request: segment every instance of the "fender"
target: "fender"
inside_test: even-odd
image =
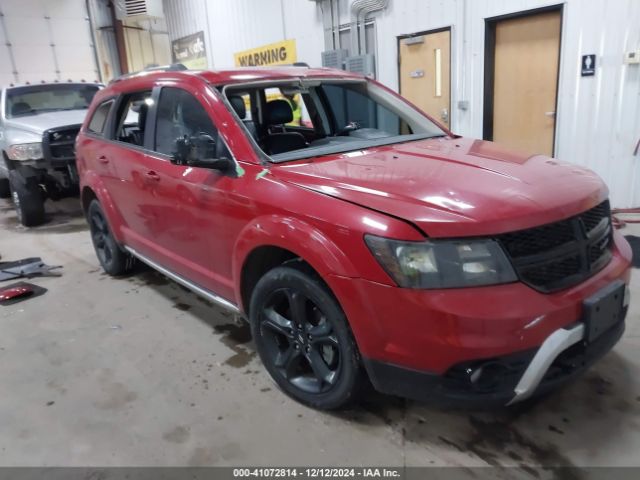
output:
[[[112,198],[99,175],[93,171],[84,171],[82,177],[83,181],[81,187],[81,199],[85,188],[89,188],[95,195],[100,203],[102,209],[106,216],[110,228],[118,244],[124,244],[124,236],[121,228],[124,224],[124,221]]]
[[[275,214],[256,218],[246,225],[240,233],[234,247],[232,267],[235,295],[237,299],[241,298],[240,286],[243,267],[247,258],[254,249],[265,246],[272,246],[289,250],[305,260],[325,279],[330,275],[355,278],[359,275],[353,264],[325,233],[300,219]]]

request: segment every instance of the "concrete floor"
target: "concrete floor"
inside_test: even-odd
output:
[[[446,411],[390,397],[374,396],[357,409],[335,414],[316,412],[293,402],[277,390],[256,357],[246,326],[237,326],[230,315],[211,306],[156,273],[143,270],[129,278],[115,280],[103,274],[94,255],[86,225],[75,200],[48,205],[52,217],[47,225],[29,230],[18,226],[8,201],[0,201],[0,255],[6,260],[39,255],[49,264],[64,264],[63,277],[35,279],[35,283],[50,289],[44,296],[11,306],[0,306],[0,466],[109,466],[258,465],[519,466],[526,474],[528,466],[567,466],[640,465],[640,306],[640,275],[634,270],[631,309],[625,336],[612,353],[578,381],[530,408],[488,413]]]

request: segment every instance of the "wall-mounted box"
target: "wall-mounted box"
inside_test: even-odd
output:
[[[630,64],[628,65],[636,64],[640,64],[640,50],[635,50],[637,51],[633,51],[625,52],[624,61],[625,64]]]

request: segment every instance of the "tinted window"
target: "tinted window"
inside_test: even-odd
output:
[[[127,143],[140,146],[144,146],[144,136],[147,116],[149,108],[153,103],[150,91],[143,91],[125,95],[122,99],[118,109],[115,138],[116,140]]]
[[[166,155],[173,156],[178,152],[178,140],[188,139],[197,150],[196,156],[201,160],[218,158],[229,155],[223,142],[219,137],[217,129],[201,103],[192,95],[186,91],[178,88],[166,87],[162,89],[158,105],[155,138],[155,151]]]
[[[99,134],[103,134],[110,109],[113,104],[113,99],[108,101],[104,102],[97,107],[94,113],[88,126],[88,130],[95,133]]]

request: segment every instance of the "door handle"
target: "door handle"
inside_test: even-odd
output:
[[[555,117],[556,113],[555,111],[548,111],[544,113],[545,115],[546,116],[551,117]]]
[[[146,174],[146,176],[149,180],[158,181],[160,180],[160,177],[156,172],[152,171],[148,171]]]
[[[106,156],[102,155],[98,157],[98,161],[103,164],[105,164],[109,163],[109,159]]]

